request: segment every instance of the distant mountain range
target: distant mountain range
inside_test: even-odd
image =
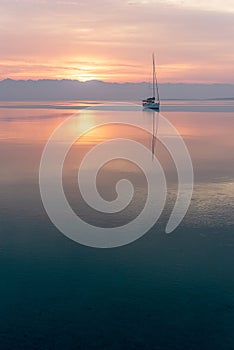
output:
[[[0,82],[0,101],[21,101],[26,100],[30,101],[49,100],[124,100],[138,101],[151,95],[151,85],[145,82],[135,83],[112,83],[95,80],[85,82],[81,82],[76,80],[50,80],[46,79],[38,80],[19,80],[5,79]],[[234,84],[197,84],[175,83],[165,83],[159,85],[160,96],[162,100],[167,99],[234,99]]]

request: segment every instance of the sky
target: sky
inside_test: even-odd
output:
[[[234,0],[98,0],[0,0],[0,81],[6,78],[19,79],[76,79],[82,81],[96,79],[111,82],[134,82],[149,81],[151,72],[151,54],[155,51],[158,79],[160,83],[170,82],[199,83],[234,83],[233,67],[234,63]]]

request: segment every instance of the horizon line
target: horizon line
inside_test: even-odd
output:
[[[0,79],[0,83],[7,81],[20,82],[30,82],[51,81],[57,82],[68,81],[80,83],[84,84],[91,82],[98,82],[108,84],[117,84],[121,85],[128,84],[152,84],[151,82],[145,81],[132,82],[132,81],[121,82],[113,81],[111,82],[98,79],[92,79],[84,81],[78,80],[79,79],[59,78],[51,78],[27,79],[23,79],[3,78],[5,79]],[[197,82],[183,82],[179,81],[177,82],[173,82],[167,81],[169,82],[157,83],[160,85],[168,85],[166,84],[174,85],[178,84],[182,85],[234,85],[234,81],[233,83],[221,82],[212,82],[214,83],[205,82],[201,83]]]

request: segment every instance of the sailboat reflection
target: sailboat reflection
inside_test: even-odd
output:
[[[157,137],[158,132],[159,116],[159,112],[154,112],[153,110],[152,115],[152,143],[151,147],[152,155],[152,161],[153,161],[155,156],[155,152]]]

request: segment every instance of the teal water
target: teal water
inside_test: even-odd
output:
[[[68,239],[51,223],[43,207],[39,192],[38,173],[41,154],[46,141],[56,126],[76,111],[80,104],[72,102],[64,108],[63,103],[57,104],[25,106],[1,104],[0,113],[0,268],[0,339],[1,349],[147,349],[193,349],[234,349],[234,221],[233,217],[234,199],[233,129],[234,125],[234,107],[231,102],[217,101],[204,104],[185,102],[173,102],[164,105],[161,112],[178,128],[186,143],[193,161],[195,180],[193,198],[186,216],[178,228],[171,235],[164,234],[165,227],[175,196],[177,178],[175,168],[165,149],[158,143],[155,151],[166,172],[168,185],[168,195],[165,209],[159,220],[151,230],[140,239],[123,247],[111,249],[96,249],[83,246]],[[120,161],[106,167],[100,175],[100,191],[108,200],[114,196],[113,187],[116,179],[126,176],[131,177],[136,188],[136,200],[126,212],[112,218],[94,213],[83,205],[79,192],[75,193],[77,165],[83,156],[94,144],[112,137],[123,135],[142,141],[147,147],[151,148],[151,136],[129,129],[115,128],[91,133],[74,146],[67,158],[64,174],[64,188],[71,204],[76,212],[92,222],[104,226],[123,222],[135,216],[140,209],[145,195],[145,181],[134,166]],[[87,121],[87,125],[91,125],[98,112],[94,111]],[[151,123],[151,115],[145,115],[146,123]],[[85,129],[86,125],[80,125],[78,115],[78,126]]]

